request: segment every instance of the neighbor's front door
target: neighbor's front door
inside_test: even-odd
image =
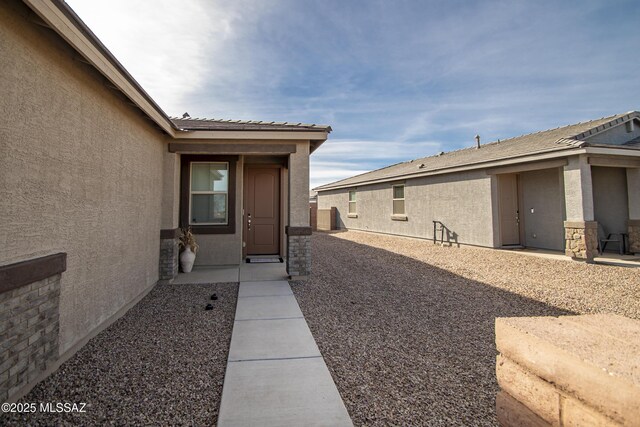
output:
[[[516,174],[505,174],[503,175],[498,175],[499,207],[501,245],[506,246],[520,244],[520,223],[519,212],[518,189],[518,178]]]
[[[246,247],[246,255],[252,255],[279,254],[280,246],[280,168],[266,165],[246,165],[246,173],[244,215],[244,227]]]

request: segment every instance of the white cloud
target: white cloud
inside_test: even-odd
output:
[[[477,1],[445,3],[436,1],[370,2],[365,9],[356,3],[336,0],[276,0],[267,2],[258,0],[161,0],[153,2],[138,0],[68,0],[72,7],[167,113],[174,115],[187,111],[194,117],[294,121],[329,124],[335,131],[311,159],[311,181],[314,186],[411,159],[473,145],[476,132],[487,142],[637,108],[636,59],[631,53],[640,32],[629,12],[607,11],[608,3],[597,0],[580,3],[534,2]]]
[[[347,158],[352,159],[358,159],[358,156],[366,155],[366,159],[372,160],[391,159],[397,158],[400,159],[412,159],[418,157],[423,157],[431,153],[437,152],[441,146],[441,143],[436,141],[412,142],[404,142],[396,140],[385,141],[365,140],[333,139],[329,139],[314,155],[316,159],[323,160],[343,161]]]
[[[194,104],[190,101],[195,94],[204,90],[210,80],[227,79],[237,75],[242,69],[216,66],[216,59],[226,56],[225,46],[245,29],[242,21],[245,14],[259,15],[263,8],[253,7],[246,1],[229,2],[198,0],[183,1],[171,0],[140,1],[122,0],[67,0],[70,6],[150,95],[168,114],[173,115],[189,110]]]
[[[413,142],[387,141],[355,140],[330,139],[321,146],[317,151],[312,154],[310,163],[311,175],[311,188],[370,171],[393,164],[431,155],[441,151],[442,144],[435,141]]]

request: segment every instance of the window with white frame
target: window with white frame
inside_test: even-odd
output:
[[[354,190],[350,190],[349,193],[349,197],[348,212],[349,214],[353,214],[357,213],[356,208],[356,191]]]
[[[189,204],[189,223],[192,225],[224,225],[228,224],[228,212],[229,164],[225,162],[191,162]]]
[[[405,205],[404,184],[400,185],[393,185],[393,215],[405,215]]]

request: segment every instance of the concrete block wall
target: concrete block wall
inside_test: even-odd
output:
[[[597,315],[550,317],[496,318],[496,341],[498,352],[496,371],[500,391],[496,398],[496,410],[499,423],[503,426],[577,426],[588,425],[607,426],[640,426],[640,339],[640,322],[615,315]]]
[[[61,274],[56,275],[4,292],[0,294],[0,333],[2,337],[0,351],[0,397],[3,403],[7,401],[24,387],[38,379],[58,358],[59,344],[59,307]]]

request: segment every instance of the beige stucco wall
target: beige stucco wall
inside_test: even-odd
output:
[[[289,205],[290,209],[288,222],[292,226],[309,226],[310,217],[308,200],[309,190],[309,141],[296,142],[296,152],[291,154],[289,158],[289,185],[290,189],[289,196]]]
[[[557,250],[564,250],[564,194],[561,169],[555,168],[520,173],[521,201],[521,208],[523,212],[521,216],[524,229],[524,245],[530,247]]]
[[[629,218],[629,209],[627,193],[627,176],[625,168],[600,167],[593,166],[592,169],[595,220],[604,227],[604,230],[609,233],[627,233],[627,222]]]
[[[55,252],[67,252],[68,269],[62,276],[60,303],[60,349],[62,353],[158,280],[158,267],[163,141],[162,134],[119,96],[106,86],[102,77],[85,64],[74,59],[78,56],[48,29],[37,26],[24,17],[29,13],[22,2],[0,2],[0,139],[0,266]]]
[[[180,188],[180,155],[168,152],[165,148],[163,155],[163,177],[161,217],[161,225],[162,229],[174,229],[179,226]],[[171,138],[167,136],[167,141]]]
[[[321,191],[318,195],[318,209],[329,209],[334,205],[337,209],[337,227],[427,238],[433,238],[433,220],[442,221],[451,232],[457,234],[457,243],[494,247],[494,234],[492,192],[492,177],[482,170],[411,179],[405,182],[405,209],[408,221],[392,221],[392,183],[385,183],[354,187],[357,192],[357,218],[348,218],[348,189]]]
[[[234,234],[197,234],[196,237],[199,248],[194,265],[198,266],[217,265],[236,265],[240,263],[242,259],[242,212],[243,190],[243,173],[244,157],[241,155],[236,165],[236,188],[235,213],[236,225]]]

